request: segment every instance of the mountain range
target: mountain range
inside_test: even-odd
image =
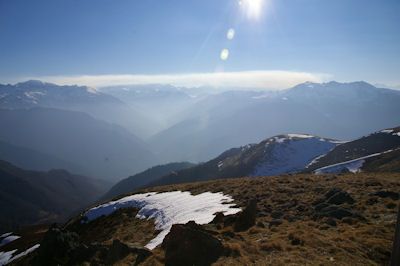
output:
[[[23,170],[5,161],[0,161],[0,208],[1,212],[0,219],[0,232],[8,230],[14,230],[22,226],[38,223],[47,223],[57,221],[63,221],[75,211],[78,211],[94,202],[102,194],[106,191],[110,184],[105,181],[72,174],[64,170],[52,170],[47,172]]]
[[[189,161],[195,163],[206,162],[233,147],[243,146],[249,143],[259,143],[267,137],[298,132],[331,139],[351,140],[378,130],[400,125],[400,104],[400,91],[375,87],[365,82],[340,83],[336,82],[320,83],[307,82],[282,91],[218,90],[214,88],[180,88],[169,85],[141,85],[119,86],[95,89],[84,86],[64,86],[38,81],[28,81],[10,85],[0,85],[0,121],[4,128],[0,133],[0,158],[27,169],[46,171],[55,168],[63,168],[79,174],[98,177],[116,181],[124,177],[138,173],[152,166],[172,162]],[[47,165],[40,158],[53,157]],[[10,153],[10,145],[21,150]],[[38,159],[30,160],[31,154],[36,153]],[[21,149],[30,150],[25,154]]]

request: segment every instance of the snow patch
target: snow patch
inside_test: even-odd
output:
[[[40,244],[36,244],[30,248],[14,256],[13,255],[17,250],[17,249],[5,252],[0,252],[0,265],[5,265],[24,256],[25,256],[40,247]]]
[[[312,138],[315,136],[304,134],[288,134],[286,135],[290,138]]]
[[[20,238],[20,236],[14,235],[9,235],[5,237],[6,238],[1,239],[0,243],[0,247],[5,245],[19,238]]]
[[[0,237],[0,238],[4,238],[13,234],[13,232],[9,232],[2,234]]]
[[[365,159],[378,156],[382,154],[388,153],[394,151],[392,150],[387,150],[387,151],[379,153],[372,154],[355,159],[339,163],[334,164],[319,168],[314,171],[315,174],[334,173],[339,173],[346,169],[352,173],[356,173],[361,171],[361,168],[365,162]]]
[[[103,204],[88,210],[84,215],[91,221],[103,215],[109,215],[118,209],[131,207],[140,209],[136,217],[142,219],[154,219],[156,229],[162,231],[145,246],[148,248],[153,249],[162,243],[163,240],[170,230],[173,224],[179,224],[186,223],[192,220],[199,224],[207,224],[213,220],[216,212],[221,212],[227,215],[234,214],[242,210],[239,208],[234,208],[235,204],[232,204],[233,199],[229,196],[222,193],[217,193],[207,192],[192,196],[190,192],[174,191],[159,193],[153,192],[133,195]]]

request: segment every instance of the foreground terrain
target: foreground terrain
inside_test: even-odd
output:
[[[243,228],[237,226],[240,214],[215,218],[211,223],[203,225],[194,231],[204,230],[204,234],[222,244],[222,251],[211,260],[216,265],[250,265],[299,265],[378,265],[387,264],[390,258],[395,227],[400,188],[399,174],[371,173],[320,175],[305,174],[270,177],[226,179],[149,188],[138,192],[156,191],[160,192],[180,190],[189,191],[194,195],[205,192],[222,192],[233,197],[235,204],[243,209],[254,198],[258,204],[254,225]],[[163,244],[149,251],[143,247],[159,233],[154,229],[152,220],[134,218],[138,209],[127,208],[118,210],[107,216],[103,216],[87,223],[82,223],[82,216],[76,217],[61,228],[54,229],[45,235],[40,248],[23,258],[12,262],[18,264],[56,264],[68,265],[89,262],[93,264],[133,264],[154,265],[171,264],[171,245],[174,237],[182,241],[175,247],[176,253],[183,249],[178,245],[185,245],[200,250],[205,249],[192,239],[185,239],[176,234],[177,227],[173,227]],[[30,242],[23,237],[12,242],[14,246],[24,239],[27,248],[37,243]],[[57,233],[64,242],[55,241]],[[199,252],[194,252],[191,259],[195,259]],[[182,258],[190,254],[176,254]],[[0,251],[7,250],[7,244]],[[179,260],[174,264],[179,266]]]

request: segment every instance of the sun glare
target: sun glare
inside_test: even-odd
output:
[[[260,17],[264,2],[264,0],[240,0],[239,3],[245,11],[248,17],[253,19],[257,19]]]

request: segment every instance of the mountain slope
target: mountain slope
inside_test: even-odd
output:
[[[25,169],[41,171],[47,171],[53,169],[74,169],[78,172],[82,172],[84,167],[56,158],[55,156],[36,151],[31,149],[13,145],[6,142],[0,141],[0,160],[7,161],[21,168]]]
[[[153,182],[153,181],[171,173],[194,166],[194,164],[186,162],[179,163],[172,163],[164,165],[155,166],[135,175],[129,177],[120,181],[111,188],[102,198],[105,199],[110,199],[116,196],[131,192],[136,190],[144,186],[149,183]]]
[[[43,108],[36,108],[27,110],[0,110],[0,122],[2,126],[0,133],[0,139],[11,144],[28,148],[47,154],[83,167],[83,172],[78,169],[68,169],[81,174],[115,180],[133,173],[144,170],[148,167],[157,163],[155,157],[141,140],[123,128],[94,118],[84,113],[63,110]]]
[[[110,184],[103,181],[81,176],[71,174],[64,170],[52,170],[47,172],[31,171],[24,170],[4,161],[0,161],[0,208],[1,212],[0,219],[0,232],[7,230],[12,230],[19,226],[42,222],[61,221],[74,212],[94,202],[107,188]]]
[[[290,134],[286,135],[279,135],[265,140],[257,144],[252,144],[237,148],[231,149],[223,153],[219,156],[205,163],[167,175],[147,185],[148,186],[161,185],[224,178],[228,178],[244,176],[259,176],[274,175],[299,172],[305,168],[313,159],[326,153],[337,145],[337,141],[322,138],[310,135],[298,134]]]
[[[196,265],[205,258],[209,259],[211,253],[217,253],[207,265],[346,265],[385,265],[389,263],[395,229],[400,187],[400,181],[397,174],[376,174],[361,173],[340,175],[319,175],[301,174],[266,177],[229,179],[148,188],[133,195],[84,212],[59,228],[52,228],[41,241],[32,242],[21,250],[40,242],[39,249],[18,261],[19,265],[51,265],[55,264],[70,265],[100,264],[115,265]],[[164,229],[160,224],[173,224],[171,230],[160,245],[151,250],[143,248]],[[239,207],[244,211],[231,215],[216,214],[220,209],[223,213],[231,204],[233,209]],[[220,203],[216,197],[228,197],[222,208],[213,208]],[[248,203],[256,201],[256,207],[253,211],[245,206],[255,206]],[[239,224],[248,226],[240,229]],[[150,216],[155,219],[145,219]]]
[[[360,138],[352,141],[341,144],[336,147],[331,151],[325,155],[319,158],[307,167],[307,170],[312,171],[323,167],[357,159],[361,157],[369,156],[370,155],[385,152],[389,150],[400,148],[400,127],[396,127],[398,128],[385,129]]]

